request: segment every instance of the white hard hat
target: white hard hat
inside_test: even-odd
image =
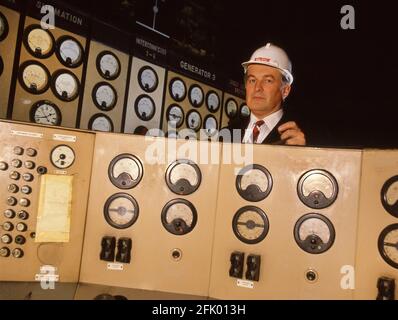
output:
[[[252,55],[249,61],[242,63],[243,68],[246,74],[248,65],[253,64],[261,64],[271,66],[277,68],[282,71],[288,80],[289,84],[293,84],[292,65],[285,51],[279,47],[274,45],[268,42],[266,45],[256,50]]]

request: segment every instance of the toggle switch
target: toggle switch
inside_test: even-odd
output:
[[[258,281],[259,281],[260,269],[261,260],[261,256],[259,255],[249,255],[247,258],[247,260],[246,265],[247,263],[246,278],[247,280]]]
[[[230,277],[241,278],[243,277],[244,261],[244,253],[242,252],[236,252],[236,251],[231,254],[230,259],[231,265],[229,271],[229,275]]]
[[[395,279],[386,277],[379,277],[377,281],[378,294],[376,300],[394,300],[395,298]]]
[[[116,257],[116,261],[123,263],[130,263],[131,258],[132,240],[129,238],[120,238],[119,240],[118,238],[117,252]]]
[[[115,257],[116,237],[104,236],[102,239],[101,243],[101,247],[100,260],[108,261],[113,262]]]

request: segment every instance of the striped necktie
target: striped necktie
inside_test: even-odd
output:
[[[254,127],[253,130],[252,136],[253,138],[253,143],[257,143],[257,140],[260,132],[260,128],[264,123],[264,121],[262,120],[260,120],[256,122]]]

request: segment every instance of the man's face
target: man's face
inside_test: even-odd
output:
[[[247,76],[245,85],[246,89],[246,102],[252,113],[258,118],[262,118],[280,109],[284,97],[287,97],[290,91],[290,85],[287,84],[283,85],[281,72],[277,69],[269,66],[258,64],[252,64],[248,66],[247,72]]]

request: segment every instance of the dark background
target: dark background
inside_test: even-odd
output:
[[[292,61],[295,80],[285,107],[296,114],[296,119],[307,135],[309,143],[324,146],[369,147],[398,147],[398,106],[396,102],[397,80],[397,15],[392,2],[384,1],[286,1],[249,0],[241,1],[213,0],[158,0],[159,13],[157,17],[156,29],[170,36],[169,42],[179,47],[188,55],[195,55],[200,59],[215,66],[227,75],[237,80],[242,80],[241,62],[247,60],[255,49],[271,41],[286,50]],[[76,0],[68,2],[106,21],[133,32],[136,27],[135,19],[152,26],[154,0],[117,0],[102,2],[92,0],[80,3]],[[355,30],[344,30],[340,27],[341,7],[347,4],[355,8]]]

